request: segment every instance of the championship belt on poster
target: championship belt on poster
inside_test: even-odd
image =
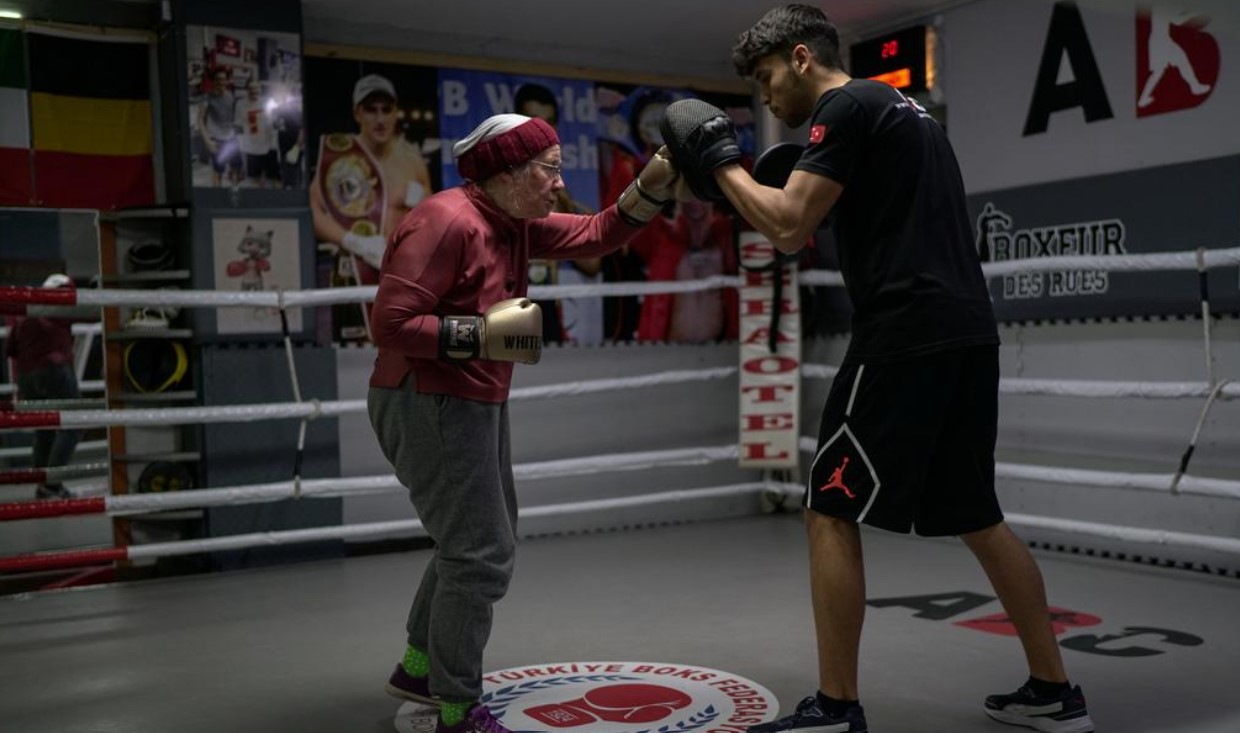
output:
[[[320,139],[319,172],[320,197],[333,219],[347,231],[362,236],[381,235],[384,231],[385,198],[382,172],[374,158],[351,134],[338,133],[325,135]],[[336,254],[331,279],[331,287],[348,287],[377,282],[378,271],[342,247]],[[366,341],[366,303],[332,305],[333,333],[337,341]]]

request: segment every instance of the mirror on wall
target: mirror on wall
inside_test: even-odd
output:
[[[41,312],[4,316],[0,329],[0,400],[6,409],[31,410],[101,409],[106,407],[101,308],[78,308],[64,310],[65,317],[45,317]],[[0,283],[13,286],[97,288],[101,270],[98,212],[93,210],[0,209]],[[65,498],[105,494],[108,490],[108,444],[105,428],[81,430],[15,430],[0,433],[0,501]],[[30,546],[26,537],[18,550],[29,551],[46,548]],[[13,472],[33,468],[36,472],[23,477]]]

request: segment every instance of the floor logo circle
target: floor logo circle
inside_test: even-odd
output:
[[[508,729],[523,733],[561,731],[572,733],[743,733],[749,726],[775,719],[779,704],[770,691],[755,682],[724,671],[688,665],[645,662],[573,662],[506,669],[485,674],[483,702]]]

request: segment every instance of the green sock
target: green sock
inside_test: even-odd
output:
[[[443,701],[440,706],[439,715],[444,724],[449,726],[456,725],[463,721],[469,710],[475,705],[477,701],[469,700],[471,701],[454,701],[456,702]]]
[[[429,673],[429,658],[427,654],[417,649],[413,646],[409,645],[403,658],[402,663],[405,672],[411,676],[416,677],[426,677]]]

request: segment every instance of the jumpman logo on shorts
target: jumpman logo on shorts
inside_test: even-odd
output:
[[[824,492],[834,488],[842,490],[849,499],[855,498],[854,494],[845,484],[843,480],[843,472],[850,460],[848,456],[844,456],[843,461],[840,465],[833,470],[827,482],[817,490]]]

